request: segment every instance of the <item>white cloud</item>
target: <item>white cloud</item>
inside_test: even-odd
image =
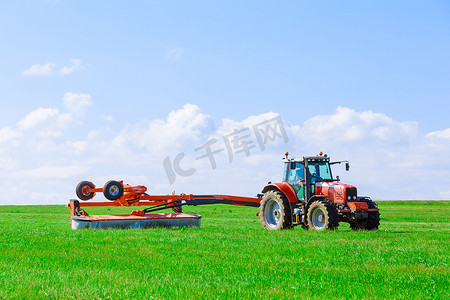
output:
[[[181,48],[168,48],[170,49],[166,49],[165,54],[166,59],[172,62],[174,62],[181,59],[184,53],[184,50]]]
[[[13,140],[19,138],[21,135],[22,134],[18,131],[9,127],[5,127],[0,129],[0,144],[8,142],[9,143]]]
[[[435,138],[447,140],[450,140],[450,128],[448,128],[444,130],[435,131],[428,133],[426,136],[430,138]]]
[[[64,67],[60,69],[60,75],[64,76],[67,75],[68,75],[74,72],[80,71],[82,67],[81,66],[82,63],[80,59],[79,59],[74,58],[70,59],[71,66],[65,66]]]
[[[72,112],[77,115],[83,115],[88,107],[92,106],[93,104],[91,100],[91,96],[88,94],[80,94],[69,92],[68,92],[64,94],[63,99],[63,103],[65,107],[66,107]]]
[[[269,112],[268,113],[264,113],[256,116],[250,116],[247,118],[241,121],[229,119],[223,119],[221,125],[218,130],[219,135],[220,134],[226,134],[234,130],[234,129],[238,129],[249,128],[256,124],[258,124],[266,121],[281,116],[277,113]]]
[[[11,158],[7,153],[2,153],[2,155],[0,157],[0,174],[3,172],[8,173],[13,170],[17,169],[20,165],[20,162],[16,159]],[[1,200],[1,196],[0,199]]]
[[[30,113],[23,119],[18,122],[17,126],[20,131],[32,133],[45,138],[52,137],[58,137],[62,135],[62,129],[66,128],[72,120],[72,115],[68,113],[61,113],[58,109],[52,108],[40,108]]]
[[[42,64],[36,64],[32,65],[27,69],[22,72],[22,75],[27,76],[50,76],[59,74],[61,76],[65,76],[75,72],[82,71],[82,60],[75,58],[70,58],[70,66],[64,66],[58,71],[60,72],[55,71],[57,65],[53,62],[49,62],[45,64],[41,65]]]
[[[340,144],[351,142],[353,143],[360,142],[379,143],[388,141],[392,143],[405,142],[417,135],[418,124],[415,122],[401,122],[395,121],[386,115],[370,111],[358,112],[352,109],[344,107],[338,107],[334,115],[328,115],[318,116],[311,118],[305,122],[303,127],[297,127],[297,133],[301,136],[303,140],[309,143],[323,143],[324,141]]]
[[[93,105],[90,95],[68,92],[63,95],[63,105],[71,112],[62,112],[58,109],[54,108],[39,108],[31,112],[27,115],[22,120],[18,121],[17,126],[19,133],[26,133],[36,135],[42,138],[48,138],[61,137],[65,129],[75,121],[75,116],[80,116],[84,114],[87,108]],[[9,130],[10,135],[15,131]]]
[[[111,142],[114,148],[127,149],[131,151],[135,150],[140,151],[144,150],[150,153],[163,153],[170,149],[180,149],[187,143],[200,143],[201,137],[205,137],[205,132],[207,133],[211,125],[211,120],[209,116],[201,112],[199,107],[191,104],[186,104],[181,109],[170,112],[166,120],[147,120],[128,127],[121,131]]]
[[[35,64],[31,66],[27,69],[22,72],[22,75],[29,76],[48,76],[53,74],[53,71],[56,66],[57,65],[53,62],[49,62],[43,65]]]
[[[27,130],[32,129],[46,123],[49,119],[56,117],[59,113],[59,109],[45,108],[40,108],[30,113],[23,119],[18,122],[18,125],[19,129],[23,130]]]
[[[89,146],[89,142],[85,141],[76,141],[78,142],[67,141],[66,143],[67,149],[67,153],[72,154],[80,155],[86,152]]]
[[[253,125],[260,124],[279,117],[278,113],[272,112],[248,117],[243,120],[225,119],[217,121],[218,128],[214,127],[213,120],[196,105],[188,104],[171,112],[163,119],[142,120],[115,130],[100,126],[86,129],[81,122],[76,122],[76,113],[81,114],[92,105],[89,95],[69,93],[62,99],[64,104],[71,112],[64,113],[55,108],[40,108],[28,114],[14,126],[0,128],[1,159],[0,180],[5,187],[12,186],[16,198],[25,199],[28,194],[35,203],[63,203],[73,196],[76,183],[82,180],[91,180],[100,187],[109,179],[123,180],[130,183],[147,185],[151,194],[169,193],[173,190],[186,193],[224,193],[253,196],[258,193],[267,181],[280,181],[283,166],[281,161],[284,151],[288,150],[292,156],[313,155],[322,150],[336,160],[347,159],[351,162],[351,171],[346,173],[342,165],[334,165],[334,175],[340,175],[342,182],[356,185],[360,194],[371,196],[376,199],[448,199],[450,182],[450,160],[447,156],[450,146],[448,136],[450,129],[421,134],[417,122],[398,122],[385,114],[369,111],[360,112],[340,106],[333,114],[312,117],[304,122],[291,124],[284,122],[284,127],[289,138],[287,143],[281,136],[273,141],[268,140],[263,151],[255,139]],[[222,137],[236,129],[245,130],[253,144],[249,157],[243,152],[235,152],[231,163]],[[195,168],[195,173],[188,177],[177,176],[174,184],[170,186],[163,162],[167,156],[172,160],[181,152],[186,153],[180,166],[184,169]],[[194,150],[214,138],[218,138],[212,149],[219,151],[215,156],[217,168],[213,169],[208,158],[198,159],[204,152]],[[51,187],[51,192],[34,192],[41,186]],[[5,195],[0,195],[2,204],[9,199]],[[100,117],[108,121],[113,115]]]
[[[323,150],[335,159],[349,159],[353,166],[349,173],[344,172],[341,177],[347,182],[356,185],[361,193],[380,199],[442,199],[446,194],[441,192],[450,184],[450,159],[446,155],[450,149],[449,140],[433,138],[437,136],[444,137],[447,130],[426,134],[420,133],[418,122],[401,122],[394,120],[387,115],[370,111],[358,112],[348,108],[339,107],[334,114],[314,117],[306,121],[301,125],[295,125],[288,127],[289,136],[293,138],[290,147],[301,154],[313,154]]]

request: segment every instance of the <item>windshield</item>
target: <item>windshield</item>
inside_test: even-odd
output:
[[[331,181],[333,180],[329,164],[328,162],[310,162],[308,163],[308,167],[311,177],[311,182],[313,183],[319,181]]]

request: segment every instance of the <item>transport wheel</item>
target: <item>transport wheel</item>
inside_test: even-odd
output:
[[[95,192],[88,192],[88,189],[93,189],[96,187],[95,186],[92,182],[88,181],[82,181],[77,185],[76,190],[76,194],[78,198],[85,201],[89,200],[93,198],[95,194]]]
[[[322,230],[328,229],[329,230],[333,230],[337,228],[339,224],[338,215],[335,207],[326,200],[317,200],[312,202],[308,209],[307,216],[307,223],[309,229]]]
[[[284,194],[278,191],[267,191],[264,195],[260,203],[260,210],[259,214],[262,227],[271,230],[287,229],[292,227],[292,222],[291,209],[288,201]]]
[[[109,200],[114,201],[122,197],[123,193],[123,186],[120,182],[112,180],[106,183],[103,188],[103,193],[105,197]]]
[[[377,230],[379,226],[380,222],[380,215],[379,211],[369,211],[368,213],[368,217],[367,219],[359,220],[354,222],[350,222],[350,225],[351,229],[356,230]],[[369,209],[376,208],[378,208],[377,207],[376,203],[369,198],[362,198],[364,199],[359,199],[359,201],[368,203],[367,204]]]

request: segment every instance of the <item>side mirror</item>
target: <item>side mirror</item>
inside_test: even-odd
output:
[[[349,162],[346,162],[346,166],[345,164],[346,171],[349,171],[350,167]]]

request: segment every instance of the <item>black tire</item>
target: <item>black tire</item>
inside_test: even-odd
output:
[[[380,215],[379,211],[369,211],[368,213],[368,217],[367,219],[359,220],[355,222],[350,222],[350,225],[351,229],[356,230],[377,230],[379,226],[380,222]],[[368,204],[368,208],[370,209],[377,208],[377,207],[376,203],[369,198],[363,198],[358,200],[361,202],[365,202]]]
[[[123,193],[123,187],[122,183],[117,181],[111,180],[106,183],[103,188],[103,193],[105,197],[109,200],[114,201],[122,197]]]
[[[307,224],[309,229],[318,230],[335,230],[339,226],[339,222],[338,215],[336,208],[330,203],[326,200],[314,200],[309,206],[307,213]]]
[[[82,200],[86,201],[91,199],[94,197],[95,193],[96,192],[87,192],[87,189],[93,189],[96,187],[95,186],[92,182],[88,181],[82,181],[77,185],[76,190],[76,194],[79,199]]]
[[[284,194],[278,191],[271,190],[265,193],[260,203],[259,211],[260,219],[263,228],[270,230],[288,229],[292,227],[292,215],[290,206],[289,202]]]

